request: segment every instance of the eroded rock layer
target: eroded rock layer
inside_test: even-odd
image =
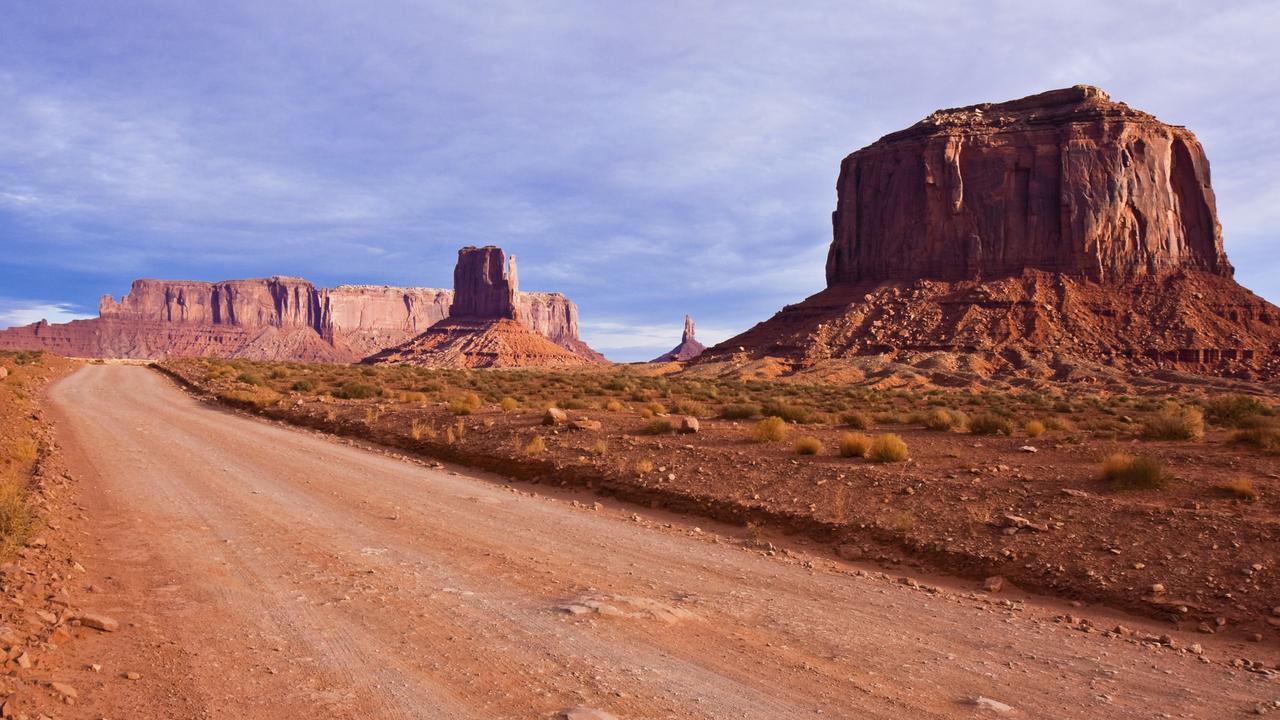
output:
[[[1190,132],[1113,101],[1098,88],[1079,86],[1009,102],[938,111],[910,128],[889,135],[844,159],[837,184],[838,201],[826,271],[827,289],[706,352],[703,359],[776,357],[805,362],[858,355],[934,352],[979,353],[992,360],[991,366],[1015,371],[1028,356],[1077,357],[1133,370],[1163,366],[1213,374],[1253,376],[1280,374],[1280,309],[1237,284],[1225,254],[1205,152]]]
[[[60,324],[41,323],[0,331],[0,349],[44,349],[68,356],[149,359],[185,356],[243,357],[248,359],[353,362],[409,340],[448,316],[454,297],[452,290],[356,285],[321,288],[299,278],[272,278],[215,282],[137,280],[119,301],[107,295],[100,300],[100,318]],[[523,323],[560,346],[594,361],[604,359],[579,338],[577,306],[560,293],[518,293],[516,300]]]

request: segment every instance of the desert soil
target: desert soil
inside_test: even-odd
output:
[[[1077,631],[1060,616],[1092,612],[1025,597],[988,596],[951,582],[901,577],[838,560],[798,541],[742,536],[739,530],[537,486],[505,484],[500,478],[432,467],[210,407],[185,395],[166,377],[142,367],[93,364],[57,384],[50,394],[63,452],[81,490],[73,544],[87,572],[78,578],[97,608],[121,620],[119,632],[86,635],[65,649],[60,678],[79,688],[78,705],[57,710],[58,717],[188,718],[207,717],[551,718],[573,708],[596,709],[622,718],[971,717],[1237,717],[1280,699],[1275,678],[1231,664],[1243,657],[1275,665],[1274,648],[1211,635],[1172,633],[1177,649],[1137,638],[1169,632],[1166,626],[1096,613],[1099,628],[1124,623],[1138,632],[1132,638]],[[1005,713],[968,702],[979,695],[1013,707]]]

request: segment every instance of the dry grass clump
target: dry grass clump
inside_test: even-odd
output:
[[[841,457],[852,458],[860,458],[866,455],[872,443],[872,439],[866,435],[858,433],[844,433],[839,437],[838,444],[838,449]]]
[[[410,435],[414,441],[421,441],[424,437],[434,439],[436,435],[435,430],[427,423],[417,419],[411,421],[410,428]]]
[[[623,410],[623,404],[617,400],[611,399],[604,404],[604,409],[611,412],[617,412]]]
[[[650,402],[643,408],[653,415],[658,415],[667,414],[667,410],[665,406],[657,402]]]
[[[541,436],[535,436],[524,446],[524,451],[526,455],[537,456],[544,454],[546,450],[545,439]]]
[[[984,413],[973,418],[969,423],[969,430],[972,434],[989,436],[998,434],[1013,435],[1013,426],[1009,419],[989,413]]]
[[[1199,408],[1170,406],[1165,408],[1157,415],[1147,418],[1143,425],[1143,437],[1147,439],[1166,440],[1191,440],[1203,438],[1204,432],[1204,414]]]
[[[1056,416],[1048,418],[1045,422],[1045,425],[1048,430],[1067,432],[1073,431],[1077,428],[1070,419]]]
[[[864,412],[858,411],[854,411],[845,413],[841,416],[841,423],[846,426],[856,430],[870,430],[873,426],[874,422],[871,416]]]
[[[245,372],[240,374],[236,377],[237,382],[255,386],[265,386],[265,382],[261,376],[254,374]]]
[[[479,409],[482,404],[481,398],[475,392],[469,392],[452,398],[449,402],[448,407],[449,411],[455,415],[468,415]]]
[[[1103,460],[1101,470],[1102,478],[1111,484],[1113,488],[1118,490],[1141,489],[1161,489],[1167,487],[1171,479],[1159,461],[1152,458],[1137,457],[1124,453],[1113,453]]]
[[[369,383],[357,382],[346,382],[341,385],[331,393],[334,397],[342,399],[369,399],[381,396],[383,391],[381,387]]]
[[[902,462],[909,459],[909,448],[903,439],[894,434],[886,434],[875,437],[867,451],[867,457],[873,461],[883,463]]]
[[[314,381],[310,379],[303,379],[295,382],[291,385],[291,390],[298,392],[302,392],[307,393],[311,392],[315,389],[316,385]]]
[[[753,427],[752,434],[753,439],[759,443],[777,442],[783,440],[788,432],[788,428],[785,421],[781,417],[773,416],[764,418]]]
[[[672,433],[674,428],[670,420],[663,418],[659,418],[651,421],[640,430],[640,434],[651,435],[660,435]]]
[[[810,408],[800,405],[792,404],[774,400],[764,402],[761,408],[761,413],[767,416],[778,417],[785,421],[800,424],[809,424],[818,422],[822,419]]]
[[[28,437],[19,437],[12,442],[9,449],[9,457],[16,463],[23,467],[27,467],[33,464],[38,456],[38,444],[35,439]]]
[[[1239,394],[1214,397],[1204,402],[1204,419],[1213,425],[1227,427],[1242,427],[1251,419],[1261,416],[1271,415],[1274,411],[1258,398]]]
[[[637,473],[642,475],[653,471],[654,467],[653,461],[649,459],[641,459],[636,462],[635,469]]]
[[[520,406],[519,402],[514,398],[506,395],[500,402],[501,409],[505,412],[511,412],[518,409]]]
[[[931,430],[945,432],[956,428],[961,425],[956,413],[944,408],[935,408],[927,413],[922,420],[922,424],[927,428]]]
[[[675,409],[677,413],[695,417],[704,417],[708,415],[706,407],[701,403],[691,400],[680,400],[675,403]]]
[[[1226,481],[1217,485],[1216,488],[1221,491],[1234,498],[1249,502],[1255,501],[1258,497],[1258,492],[1251,479],[1247,477],[1240,476]]]
[[[810,436],[805,436],[798,439],[794,446],[795,453],[799,455],[820,455],[824,448],[823,443],[818,438]]]
[[[602,457],[608,454],[609,446],[607,441],[603,439],[598,440],[592,445],[591,450],[592,454],[598,457]]]
[[[1271,454],[1280,454],[1280,425],[1263,424],[1237,431],[1232,437],[1232,442],[1251,446]]]
[[[1047,429],[1044,423],[1038,420],[1031,420],[1024,425],[1024,429],[1027,435],[1032,438],[1036,438],[1044,434]]]
[[[747,403],[734,403],[722,407],[719,416],[724,419],[737,420],[754,418],[760,414],[760,406]]]

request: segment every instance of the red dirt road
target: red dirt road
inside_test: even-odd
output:
[[[60,442],[79,485],[84,518],[67,520],[87,571],[82,603],[123,621],[118,633],[88,636],[69,646],[63,676],[81,691],[72,716],[150,718],[551,718],[571,707],[597,708],[622,718],[703,718],[1236,717],[1280,697],[1275,679],[1227,666],[1232,658],[1261,656],[1263,649],[1197,635],[1177,637],[1180,644],[1203,643],[1207,661],[1191,653],[1071,630],[1051,620],[1063,610],[1032,601],[1011,603],[956,588],[909,587],[892,577],[803,551],[768,554],[733,530],[615,505],[593,510],[591,498],[435,469],[204,406],[153,371],[133,366],[93,365],[58,383],[51,393]],[[979,694],[1015,708],[1003,714],[964,702]]]

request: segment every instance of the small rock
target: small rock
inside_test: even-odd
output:
[[[556,425],[566,423],[568,419],[567,412],[558,408],[548,408],[545,413],[542,422],[543,425]]]
[[[28,653],[23,652],[17,656],[14,661],[18,664],[19,667],[26,669],[32,667],[32,661]]]
[[[88,666],[89,670],[96,673],[101,672],[102,666],[96,663]]]
[[[983,583],[983,590],[993,594],[1001,592],[1004,588],[1005,584],[1005,579],[1000,576],[993,576],[985,579]]]
[[[1019,448],[1020,451],[1030,453],[1037,453],[1038,449],[1034,446],[1024,445]]]
[[[106,632],[113,632],[119,629],[119,622],[112,618],[98,613],[81,613],[78,617],[79,622],[84,626]]]
[[[968,703],[982,709],[985,709],[1000,713],[1007,713],[1013,711],[1014,707],[999,701],[981,696],[977,696],[967,700]]]
[[[678,432],[688,434],[700,432],[700,422],[696,417],[690,416],[684,416],[680,418],[677,428]]]
[[[573,421],[570,425],[573,429],[579,430],[596,432],[602,430],[602,423],[588,418],[580,418]]]
[[[597,709],[584,707],[573,707],[565,710],[561,712],[560,717],[563,720],[618,720],[617,716]]]
[[[1160,594],[1165,592],[1165,586],[1161,583],[1154,583],[1151,587],[1151,592],[1154,594]]]
[[[50,688],[65,698],[74,699],[78,697],[78,693],[74,688],[67,684],[54,681],[56,682],[50,682]]]
[[[136,681],[141,679],[141,674],[133,671],[128,671],[123,674],[124,678],[132,681]]]

